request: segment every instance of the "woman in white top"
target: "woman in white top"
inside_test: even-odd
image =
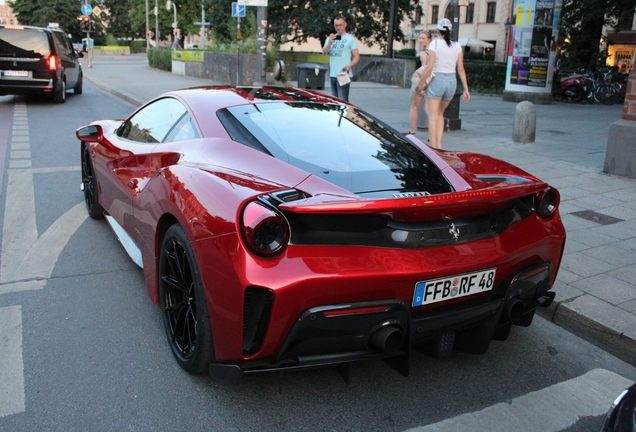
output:
[[[463,86],[463,102],[468,102],[470,98],[463,61],[463,52],[459,43],[450,40],[450,36],[452,29],[452,23],[446,18],[442,18],[437,25],[439,37],[429,45],[429,57],[427,67],[423,74],[419,84],[416,89],[421,91],[423,85],[430,74],[434,72],[434,76],[426,91],[426,101],[429,119],[429,135],[430,145],[434,148],[442,149],[442,137],[444,130],[444,118],[443,113],[450,103],[455,93],[457,87],[456,70],[459,75]]]
[[[410,102],[410,129],[408,133],[415,135],[418,117],[418,111],[420,104],[426,100],[426,95],[425,91],[416,91],[416,85],[411,85]],[[422,50],[419,54],[422,67],[425,68],[429,57],[428,52],[428,47],[432,39],[432,31],[424,31],[420,33],[418,40]],[[425,104],[424,111],[427,112],[427,108]]]

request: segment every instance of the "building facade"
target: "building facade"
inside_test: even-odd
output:
[[[17,24],[17,20],[12,10],[8,5],[6,0],[0,0],[0,24]]]

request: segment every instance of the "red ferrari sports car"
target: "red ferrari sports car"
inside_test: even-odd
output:
[[[169,345],[179,365],[192,374],[205,371],[224,381],[238,383],[242,373],[333,365],[346,374],[352,362],[381,357],[406,376],[412,344],[421,344],[440,358],[455,349],[484,354],[492,339],[506,340],[512,325],[529,326],[537,307],[549,305],[565,242],[565,232],[558,213],[559,195],[556,189],[509,163],[474,153],[433,150],[414,137],[404,135],[355,106],[317,92],[287,87],[240,87],[214,86],[171,91],[147,103],[125,120],[99,120],[76,130],[81,143],[82,187],[88,212],[92,218],[105,217],[133,260],[143,269],[148,296],[162,308]]]

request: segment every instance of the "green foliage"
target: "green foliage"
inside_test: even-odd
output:
[[[347,31],[353,35],[361,42],[369,45],[378,44],[382,49],[386,49],[389,24],[390,6],[391,2],[384,0],[368,0],[352,2],[351,0],[313,1],[309,0],[269,0],[268,16],[269,26],[269,33],[275,45],[290,41],[302,43],[306,41],[308,37],[314,37],[324,42],[328,35],[334,32],[333,20],[336,15],[343,14],[347,21]],[[399,23],[412,14],[417,3],[417,0],[396,0],[396,22]],[[406,41],[407,37],[403,32],[401,26],[395,25],[394,41]]]
[[[233,43],[236,39],[237,27],[237,18],[231,17],[231,5],[234,0],[217,0],[212,4],[206,17],[212,24],[212,28],[213,36],[218,43],[223,44]],[[245,35],[256,35],[256,7],[246,7],[246,16],[240,20],[240,29],[245,39],[250,37]],[[271,11],[271,4],[269,4],[268,11],[268,21],[269,19],[269,11]]]
[[[133,53],[141,53],[146,52],[146,42],[145,40],[139,41],[141,40],[132,40],[134,41],[130,41],[130,52]]]
[[[397,50],[395,53],[395,57],[398,58],[417,58],[417,53],[416,49],[412,48],[402,48],[404,49]]]
[[[468,84],[471,92],[475,93],[502,94],[505,86],[506,72],[506,63],[487,61],[481,61],[465,60],[464,64],[466,72]],[[461,87],[459,80],[457,84]]]
[[[107,34],[106,36],[105,45],[110,46],[116,46],[120,45],[117,39],[111,34]]]
[[[130,30],[131,26],[131,21],[130,14],[131,5],[128,0],[102,0],[102,8],[108,12],[103,14],[104,24],[107,29],[109,34],[112,34],[115,38],[124,37],[132,37],[133,35]],[[103,17],[101,13],[99,17]]]
[[[155,48],[151,48],[148,52],[148,58],[149,66],[151,67],[168,71],[172,71],[172,60],[171,56],[172,50],[168,49]]]

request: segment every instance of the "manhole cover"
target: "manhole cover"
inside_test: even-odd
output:
[[[586,211],[573,212],[572,215],[604,225],[608,225],[620,222],[624,221],[623,220],[589,210],[584,210]]]

